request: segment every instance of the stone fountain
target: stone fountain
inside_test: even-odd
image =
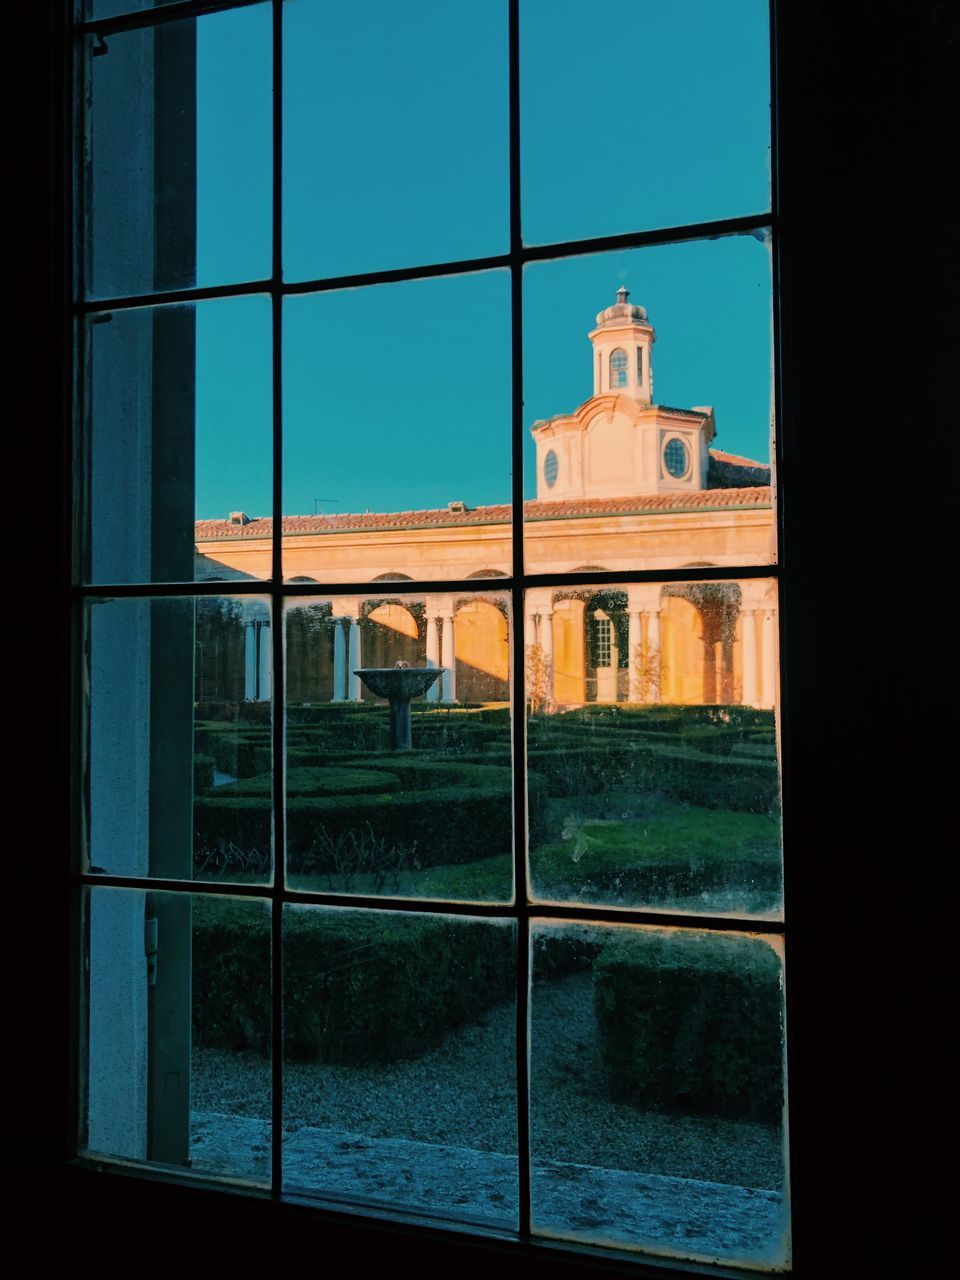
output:
[[[412,749],[412,729],[410,703],[412,699],[425,693],[440,675],[441,668],[413,668],[401,660],[392,668],[375,668],[359,669],[354,671],[372,693],[389,700],[390,710],[391,750]]]

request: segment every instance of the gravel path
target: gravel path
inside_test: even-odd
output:
[[[747,1187],[779,1189],[784,1179],[780,1134],[763,1125],[649,1113],[608,1100],[602,1091],[590,977],[578,974],[537,988],[532,1033],[531,1132],[534,1163],[555,1161]],[[514,1007],[501,1006],[488,1012],[481,1024],[458,1029],[438,1048],[418,1059],[368,1067],[291,1063],[286,1065],[284,1129],[288,1139],[304,1127],[342,1130],[376,1139],[401,1139],[509,1155],[516,1151],[514,1086]],[[198,1048],[193,1055],[193,1110],[266,1119],[270,1118],[270,1063],[252,1054]]]

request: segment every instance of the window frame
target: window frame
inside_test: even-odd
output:
[[[943,181],[889,188],[889,137],[914,144],[935,103],[947,100],[948,63],[932,5],[893,6],[904,23],[879,15],[873,23],[815,0],[801,12],[779,5],[774,30],[780,113],[775,172],[784,196],[780,256],[782,404],[777,417],[789,447],[789,469],[778,480],[782,505],[781,628],[785,881],[797,923],[788,937],[787,1001],[791,1038],[788,1048],[795,1115],[792,1149],[796,1276],[822,1276],[843,1258],[863,1262],[861,1233],[853,1229],[839,1194],[845,1184],[844,1160],[823,1161],[823,1147],[850,1118],[834,1074],[850,1076],[842,1061],[890,1051],[889,999],[866,991],[858,1020],[841,988],[860,974],[863,960],[853,945],[824,962],[822,930],[845,920],[849,936],[866,944],[873,931],[860,920],[865,885],[846,860],[852,835],[875,837],[878,849],[895,849],[891,823],[866,812],[886,760],[889,719],[881,716],[871,682],[905,634],[903,610],[890,628],[885,594],[888,570],[859,540],[866,527],[874,537],[887,515],[879,484],[889,466],[882,457],[864,455],[860,485],[826,531],[819,506],[801,497],[823,477],[823,447],[803,425],[843,383],[828,367],[816,383],[793,375],[826,295],[867,316],[889,296],[890,276],[866,261],[884,245],[897,216],[924,217],[922,244],[909,244],[891,271],[900,284],[900,308],[921,297],[914,272],[949,246]],[[370,1220],[167,1179],[154,1171],[98,1170],[72,1162],[64,1134],[73,1117],[49,1100],[64,1097],[75,1067],[70,1030],[74,983],[64,977],[79,949],[73,916],[66,907],[77,876],[72,856],[69,871],[53,888],[54,917],[64,922],[63,944],[41,949],[32,980],[17,984],[22,1026],[36,1041],[20,1090],[32,1117],[29,1148],[33,1198],[52,1195],[65,1227],[89,1234],[91,1221],[107,1226],[123,1215],[147,1228],[171,1213],[208,1231],[231,1230],[237,1256],[268,1248],[267,1239],[315,1244],[318,1212],[323,1215],[325,1246],[338,1242],[359,1250],[371,1265],[411,1258],[438,1274],[445,1265],[540,1274],[690,1275],[703,1269],[630,1256],[627,1261],[592,1250],[434,1234],[422,1225]],[[64,216],[68,189],[70,62],[64,5],[50,0],[15,16],[26,27],[22,45],[50,51],[43,105],[21,125],[30,202],[39,214],[28,240],[35,261],[50,262],[49,283],[30,294],[50,343],[27,342],[31,387],[46,387],[45,413],[52,430],[27,441],[29,459],[57,480],[57,511],[32,544],[55,570],[54,624],[37,635],[30,651],[46,678],[31,708],[46,729],[27,723],[26,742],[46,751],[65,787],[51,815],[52,846],[70,849],[71,724],[63,716],[73,655],[68,624],[76,608],[67,573],[70,520],[70,219]],[[833,725],[853,716],[862,727],[861,760],[849,778],[850,758],[809,700],[824,672],[807,658],[822,638],[822,574],[825,563],[847,565],[858,571],[857,616],[835,618],[835,645],[854,640],[874,621],[880,649],[839,688],[829,717]],[[915,383],[913,399],[923,409],[943,405],[949,366],[943,329],[934,324],[906,348],[929,378]],[[871,1118],[853,1122],[842,1151],[858,1150],[868,1190],[887,1180],[889,1134],[882,1147]],[[810,878],[795,873],[802,848],[830,861],[839,906],[826,907]],[[946,160],[946,131],[917,145],[897,147],[907,173],[921,179],[932,156]],[[876,387],[888,374],[866,335],[846,330],[851,357]],[[930,492],[904,497],[922,529]],[[798,1050],[793,1042],[826,1037],[833,1052]],[[851,215],[859,217],[859,254],[845,240]],[[181,1256],[169,1242],[156,1237],[157,1255]],[[821,803],[815,812],[802,798],[814,786]],[[861,92],[854,107],[847,78],[853,74]],[[933,317],[947,315],[943,300],[931,304]],[[893,429],[879,425],[881,438],[892,445]],[[849,788],[841,800],[834,792],[845,777]],[[913,1047],[893,1059],[905,1066]]]

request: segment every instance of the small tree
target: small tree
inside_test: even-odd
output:
[[[526,646],[526,659],[525,670],[527,701],[533,713],[548,713],[553,711],[554,707],[552,684],[552,665],[547,659],[540,644]]]

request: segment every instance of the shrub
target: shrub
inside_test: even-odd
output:
[[[776,1123],[781,1116],[783,1095],[781,964],[776,952],[765,942],[741,936],[646,930],[607,943],[594,964],[595,1010],[608,1089],[613,1097],[646,1109]]]
[[[288,767],[285,782],[287,796],[322,795],[350,795],[359,793],[388,791],[398,789],[400,781],[396,774],[381,771],[332,766]],[[273,779],[269,772],[223,785],[217,789],[217,796],[271,796]]]
[[[533,984],[554,980],[572,975],[592,972],[594,962],[603,947],[596,930],[576,925],[571,925],[560,928],[554,927],[538,932],[534,930],[531,937],[533,964]]]
[[[482,921],[351,911],[290,908],[284,916],[284,967],[287,977],[284,1022],[284,1051],[291,1058],[334,1063],[359,1064],[418,1056],[440,1042],[451,1031],[511,996],[515,988],[513,928]],[[270,1028],[270,918],[254,915],[247,904],[203,901],[195,907],[193,943],[194,1030],[199,1043],[266,1051]]]
[[[284,961],[290,979],[285,1017],[285,1051],[292,1057],[331,1062],[364,1063],[414,1057],[441,1042],[451,1030],[479,1017],[485,1010],[509,998],[515,989],[513,929],[488,922],[376,914],[311,912],[302,909],[290,911]]]
[[[214,786],[214,771],[215,763],[212,756],[201,754],[194,754],[193,761],[193,784],[195,792],[211,791]]]
[[[288,798],[286,817],[287,841],[290,870],[296,874],[314,874],[337,870],[328,853],[351,832],[369,828],[373,840],[384,841],[388,850],[400,846],[415,850],[420,866],[461,864],[512,851],[512,807],[508,770],[492,770],[502,777],[496,782],[344,795],[293,795]],[[212,794],[195,797],[195,847],[218,848],[228,841],[241,848],[270,848],[272,804],[268,785],[261,794],[223,794],[224,787]],[[536,819],[531,835],[542,840],[545,806],[541,783],[534,777],[530,782],[538,803],[530,808]]]
[[[695,806],[763,813],[775,813],[779,800],[777,761],[743,756],[715,754],[688,748],[683,739],[676,739],[676,746],[625,739],[613,744],[608,741],[531,748],[528,753],[529,764],[542,774],[553,796],[588,795],[630,786],[641,792],[656,792]]]
[[[232,726],[203,724],[195,728],[195,750],[212,758],[217,769],[234,777],[250,777],[270,769],[272,757],[270,731],[253,728],[240,732]]]
[[[268,1054],[271,1034],[270,962],[271,948],[271,922],[269,910],[265,904],[231,899],[196,896],[192,908],[192,1021],[195,1042],[202,1046],[220,1046],[233,1049],[253,1049],[263,1054]]]

